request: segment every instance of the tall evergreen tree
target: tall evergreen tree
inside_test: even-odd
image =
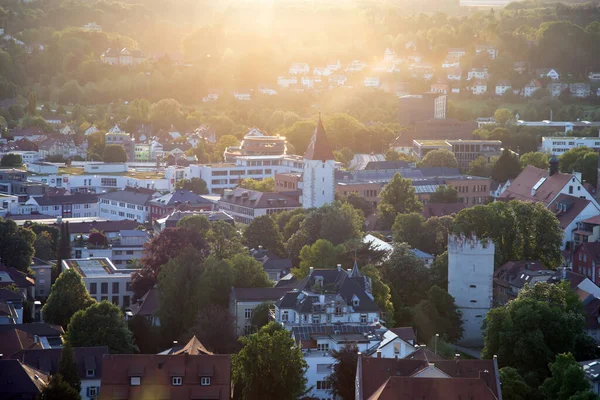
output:
[[[64,346],[62,350],[58,368],[58,373],[62,376],[63,380],[79,393],[81,390],[81,382],[79,376],[78,369],[77,365],[75,361],[73,349],[69,342],[67,341]]]
[[[60,374],[57,374],[50,378],[49,384],[42,390],[40,398],[42,400],[81,400],[80,394],[74,389],[66,382],[65,382]]]

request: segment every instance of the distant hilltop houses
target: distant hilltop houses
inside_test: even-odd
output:
[[[146,57],[141,51],[137,50],[131,50],[126,47],[121,49],[111,48],[107,49],[101,56],[101,61],[106,64],[113,65],[131,65],[140,64],[146,61]]]

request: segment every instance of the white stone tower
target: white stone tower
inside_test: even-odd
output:
[[[303,183],[302,204],[304,208],[320,207],[334,201],[335,193],[335,163],[333,153],[327,138],[320,116],[317,125],[308,147],[304,155],[303,164]]]
[[[481,326],[486,313],[491,309],[493,300],[493,282],[495,245],[490,241],[480,241],[475,236],[449,235],[448,246],[448,292],[455,298],[455,303],[462,314],[464,332],[460,344],[478,346],[483,345],[483,335]]]

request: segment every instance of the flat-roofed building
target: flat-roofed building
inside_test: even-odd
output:
[[[73,269],[80,274],[88,291],[91,296],[98,301],[106,300],[121,307],[129,307],[132,298],[134,294],[131,288],[131,275],[137,270],[131,269],[117,269],[113,263],[107,258],[97,257],[99,258],[76,259],[62,260],[62,270]]]

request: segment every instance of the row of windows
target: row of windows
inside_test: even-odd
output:
[[[130,378],[130,386],[140,386],[141,384],[141,377],[137,376],[133,376],[131,377]],[[178,376],[174,376],[173,378],[172,376],[172,382],[171,382],[173,386],[181,386],[183,383],[183,377]],[[200,380],[200,385],[203,386],[210,386],[211,384],[211,377],[201,377]]]

